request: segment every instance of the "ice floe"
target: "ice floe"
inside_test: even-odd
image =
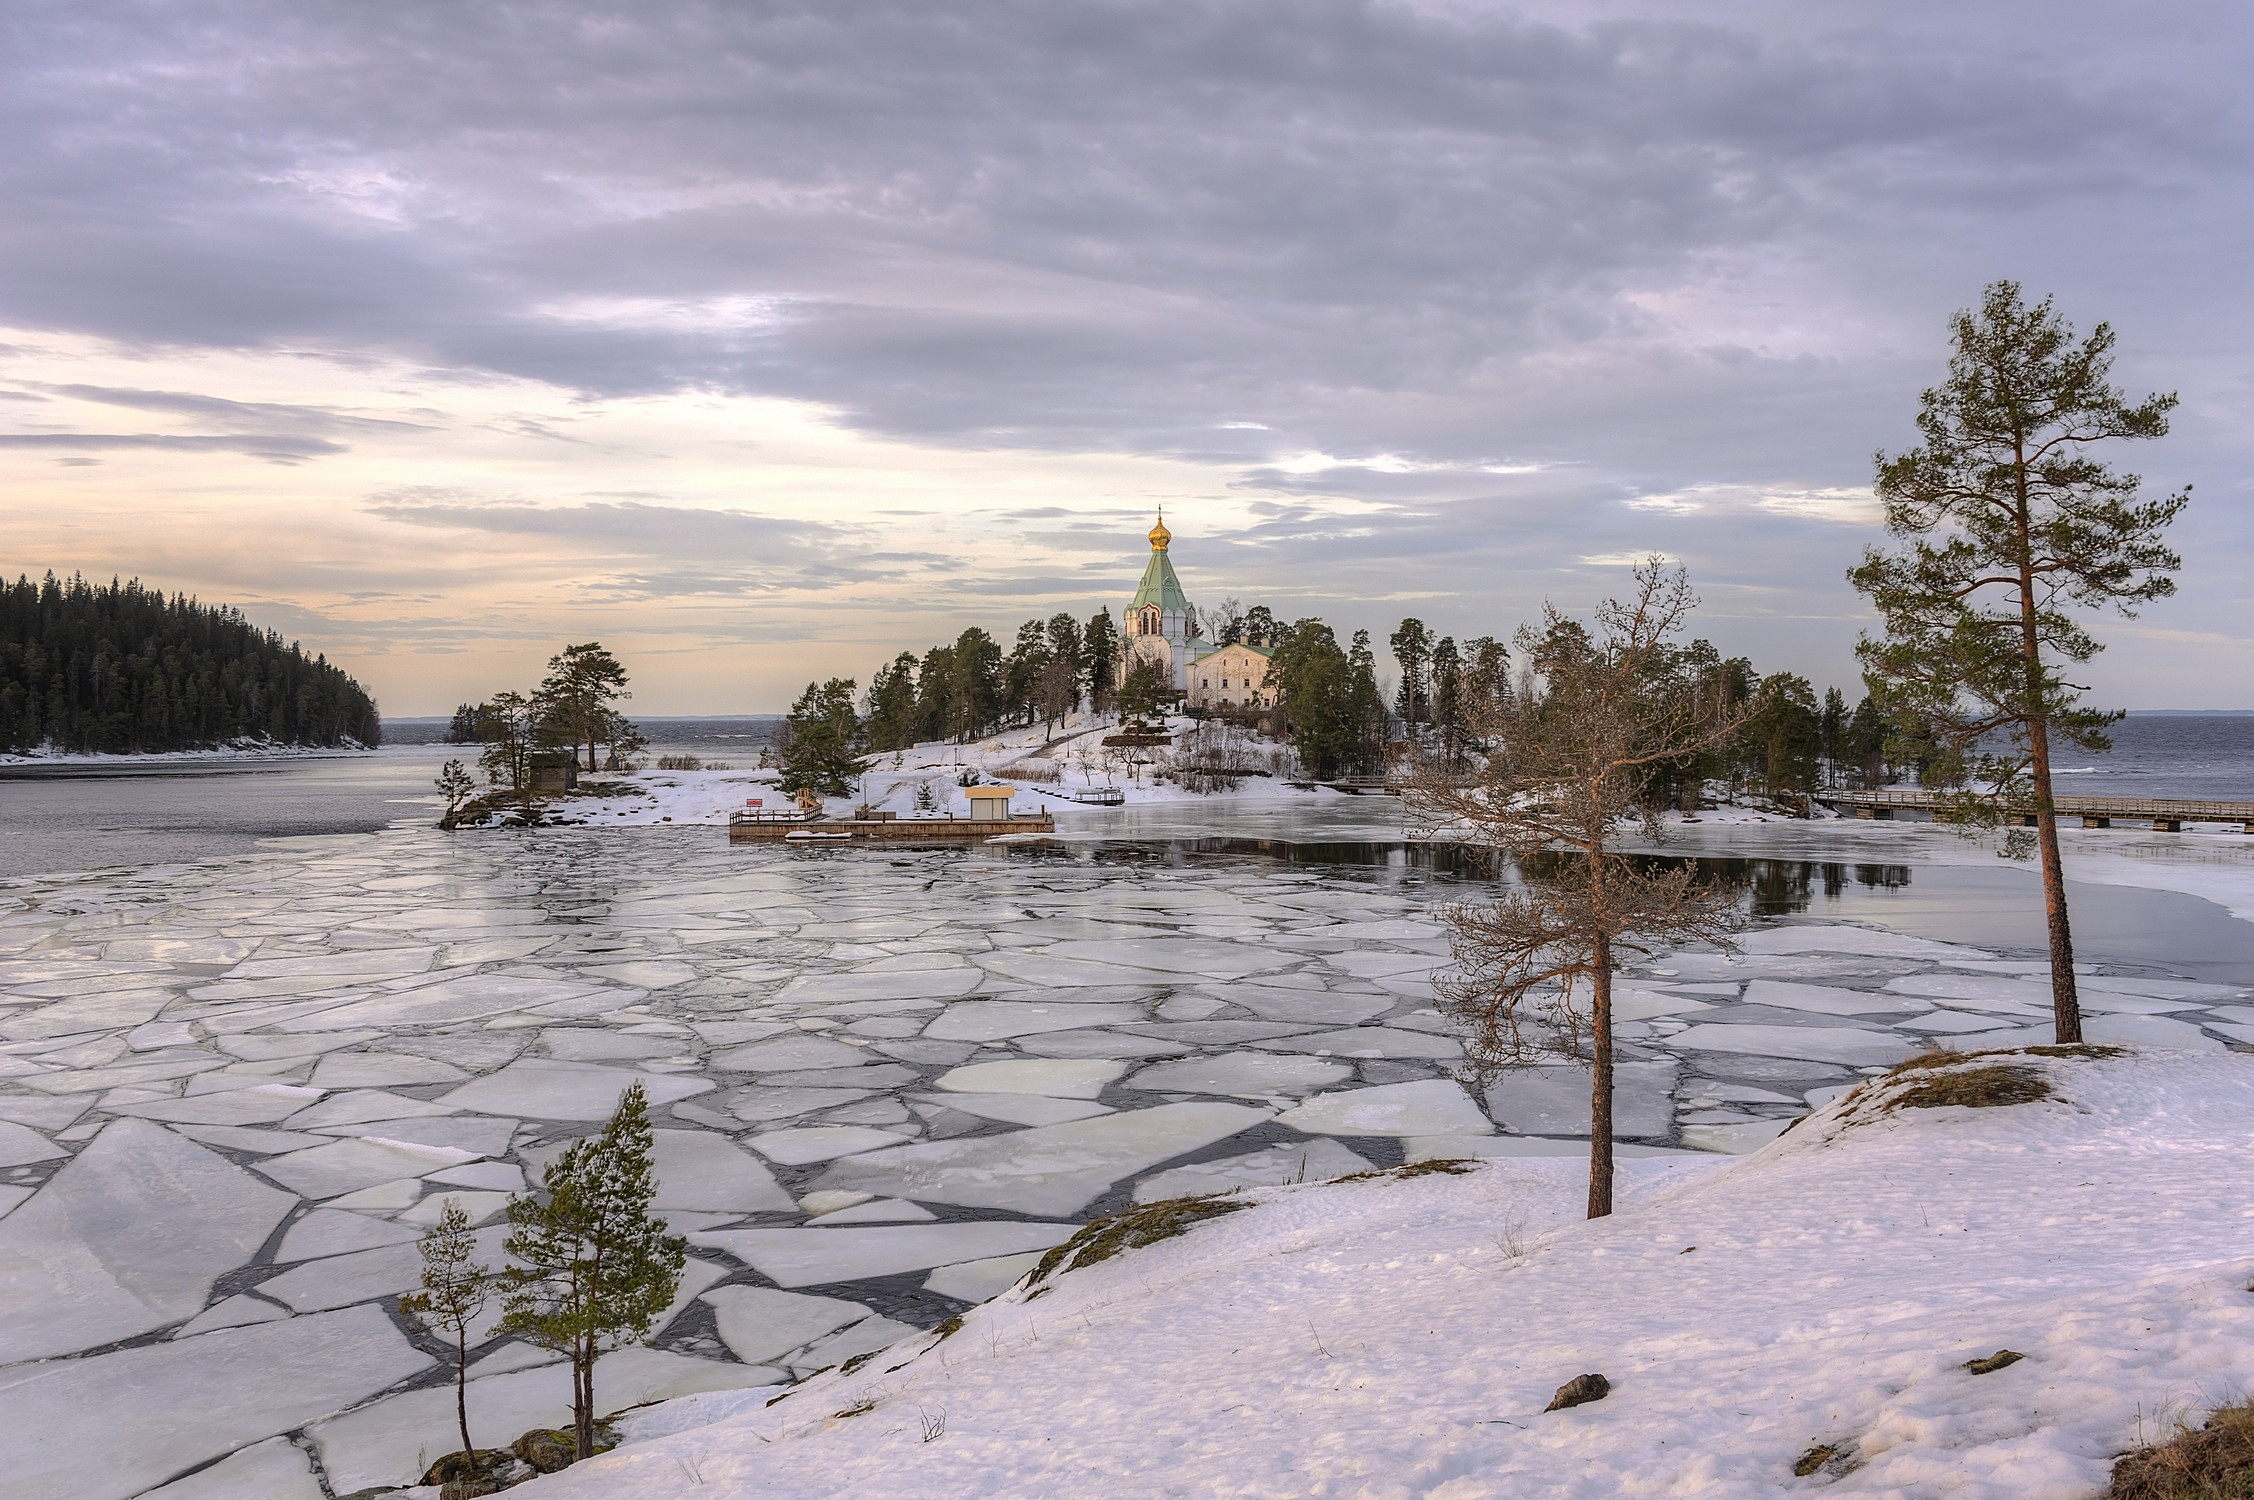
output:
[[[183,1320],[202,1309],[213,1280],[249,1259],[294,1204],[294,1198],[261,1182],[215,1153],[150,1123],[127,1119],[113,1122],[27,1201],[0,1221],[0,1363],[50,1356],[106,1344]]]

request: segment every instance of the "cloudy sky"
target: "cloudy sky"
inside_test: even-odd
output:
[[[2119,331],[2121,383],[2183,394],[2174,436],[2120,456],[2156,489],[2195,483],[2180,597],[2117,625],[2090,679],[2108,705],[2248,708],[2250,376],[2249,12],[2226,2],[1364,3],[1347,0],[639,0],[639,4],[21,0],[0,14],[0,567],[129,575],[232,603],[349,666],[394,714],[431,713],[529,678],[560,643],[598,637],[628,657],[642,712],[775,711],[812,675],[849,674],[962,629],[1119,603],[1140,571],[1151,512],[1163,503],[1189,591],[1385,631],[1407,613],[1457,635],[1504,634],[1548,600],[1585,610],[1649,550],[1683,560],[1705,600],[1700,631],[1761,665],[1848,687],[1861,610],[1841,574],[1875,532],[1871,452],[1908,443],[1917,392],[1941,373],[1947,316],[2001,276]]]

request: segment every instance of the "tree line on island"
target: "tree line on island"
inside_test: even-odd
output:
[[[781,756],[785,790],[845,797],[869,756],[936,741],[970,742],[1010,728],[1054,727],[1082,708],[1132,724],[1156,720],[1174,697],[1159,668],[1145,662],[1120,677],[1121,641],[1108,608],[1082,624],[1068,613],[1023,622],[1009,651],[979,626],[923,653],[904,652],[877,668],[864,694],[850,677],[808,683],[787,716]],[[1514,670],[1512,652],[1491,635],[1460,644],[1415,618],[1404,619],[1387,639],[1394,670],[1389,693],[1371,632],[1357,629],[1342,646],[1333,627],[1316,616],[1285,622],[1262,604],[1241,610],[1231,599],[1200,619],[1213,645],[1249,644],[1266,650],[1276,705],[1224,714],[1292,745],[1303,774],[1318,781],[1379,774],[1416,754],[1433,752],[1458,767],[1487,747],[1475,725],[1533,684],[1531,657]],[[1710,722],[1728,728],[1663,771],[1668,806],[1695,807],[1706,783],[1725,783],[1730,795],[1802,796],[1829,785],[1877,786],[1930,767],[1942,751],[1868,692],[1852,708],[1837,687],[1821,695],[1798,673],[1760,674],[1748,657],[1725,657],[1699,638],[1655,653],[1644,663],[1653,688],[1700,703]]]
[[[36,584],[27,575],[0,585],[0,753],[145,753],[208,749],[241,744],[351,748],[380,744],[381,726],[374,700],[347,673],[270,630],[258,628],[235,609],[145,587],[137,579],[100,585],[75,575],[65,582],[50,572]]]

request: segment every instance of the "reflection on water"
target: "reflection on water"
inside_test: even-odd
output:
[[[2039,960],[2048,955],[2040,875],[2033,867],[1753,856],[1703,852],[1695,858],[1705,872],[1740,890],[1754,918],[1805,917],[1872,924],[1899,932]],[[1299,804],[1268,810],[1275,836],[1245,837],[1198,831],[1212,826],[1205,809],[1127,809],[1106,819],[1106,833],[1012,844],[1010,857],[1103,864],[1148,863],[1189,867],[1212,862],[1254,860],[1328,869],[1362,878],[1483,882],[1494,878],[1482,857],[1473,851],[1388,837],[1369,810]],[[2217,904],[2180,893],[2068,880],[2078,960],[2158,971],[2214,982],[2254,983],[2254,927]],[[1682,854],[1644,854],[1636,857],[1665,866],[1693,858]]]

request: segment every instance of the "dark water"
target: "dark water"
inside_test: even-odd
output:
[[[434,817],[438,808],[431,780],[446,757],[445,747],[407,747],[326,757],[265,760],[138,762],[120,766],[0,767],[0,879],[76,870],[177,863],[249,852],[271,837],[377,832],[399,817]]]
[[[1757,916],[1803,915],[1871,923],[1912,936],[1976,946],[2017,957],[2046,958],[2048,941],[2039,872],[2013,866],[1861,864],[1785,859],[1704,856],[1698,861],[1707,871],[1747,887],[1749,907]],[[2066,885],[2077,959],[2111,965],[2145,968],[2216,983],[2254,982],[2254,926],[2214,902],[2175,892],[2067,880]]]
[[[2048,942],[2039,874],[2031,867],[1836,861],[1706,854],[1696,859],[1703,872],[1740,890],[1746,910],[1755,917],[1801,916],[1878,925],[1908,935],[1984,948],[2012,958],[2046,959]],[[1099,843],[1027,842],[1010,846],[1009,857],[1065,860],[1093,865],[1150,864],[1185,867],[1248,859],[1299,866],[1328,866],[1344,875],[1403,884],[1461,884],[1463,899],[1482,899],[1482,891],[1515,882],[1512,871],[1497,872],[1481,855],[1450,846],[1381,839],[1310,838],[1305,840],[1205,836],[1162,839],[1128,837]],[[2220,983],[2254,983],[2254,924],[2235,918],[2221,905],[2182,893],[2067,881],[2078,960]],[[1683,862],[1688,856],[1645,855],[1641,861],[1659,866]]]
[[[2131,715],[2108,730],[2115,748],[2100,756],[2068,746],[2054,754],[2054,772],[2061,795],[2140,797],[2164,796],[2210,800],[2254,800],[2254,714],[2170,714],[2140,713]]]

